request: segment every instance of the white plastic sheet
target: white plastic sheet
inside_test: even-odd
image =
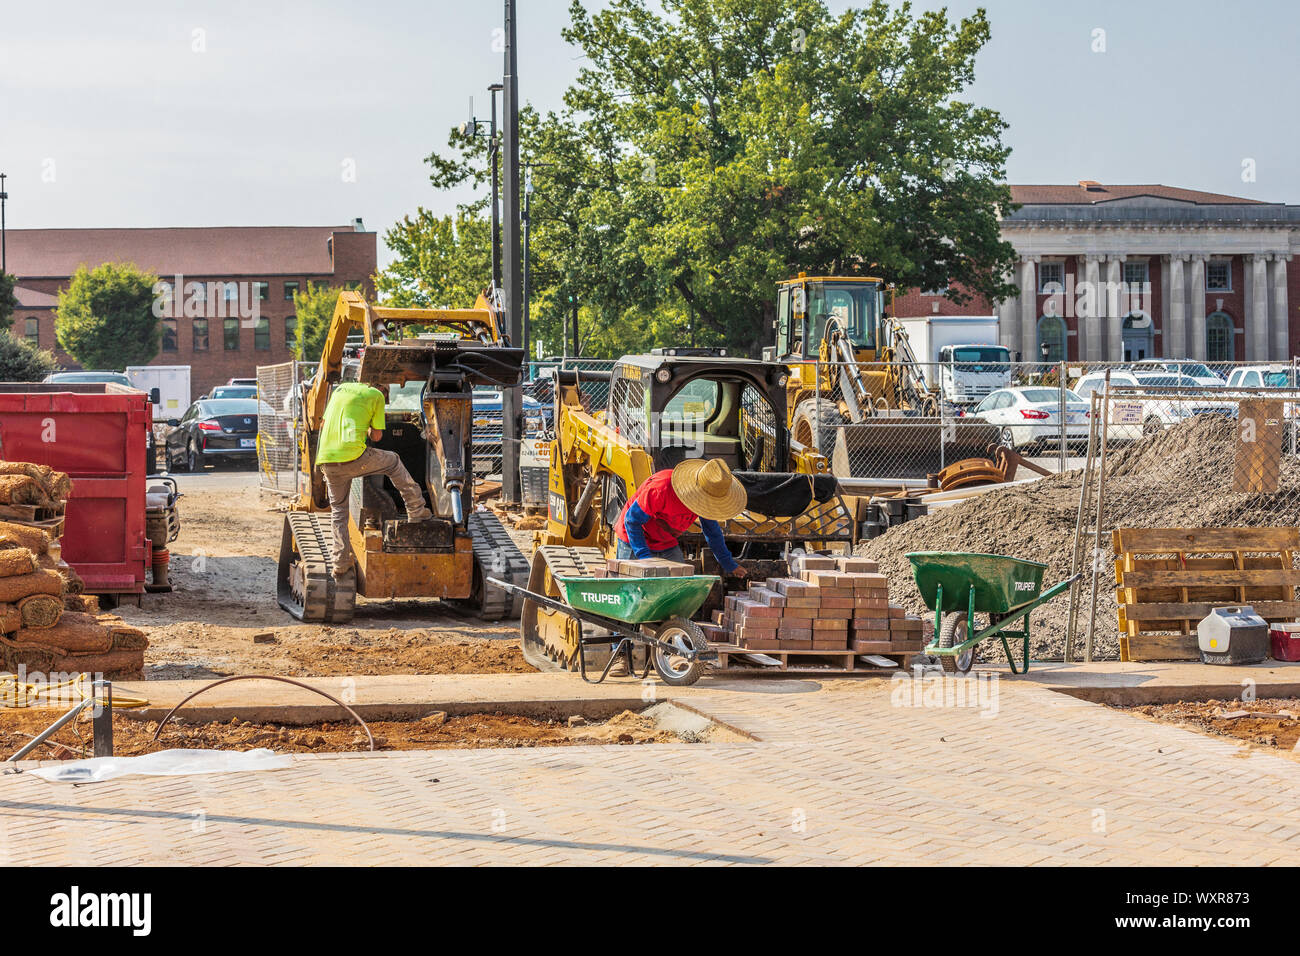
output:
[[[283,769],[292,765],[291,757],[263,748],[246,751],[175,749],[129,757],[101,757],[65,762],[28,771],[34,775],[51,782],[81,783],[98,782],[131,775],[179,775],[240,772]]]

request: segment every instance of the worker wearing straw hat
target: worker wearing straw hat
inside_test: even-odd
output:
[[[635,496],[625,505],[616,522],[617,558],[626,559],[655,557],[678,561],[685,560],[678,538],[698,519],[705,540],[725,574],[746,577],[746,572],[737,563],[727,547],[719,522],[735,517],[746,507],[746,491],[722,459],[691,459],[654,474],[639,487]]]

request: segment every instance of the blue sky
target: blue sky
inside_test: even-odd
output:
[[[221,4],[191,0],[48,0],[40,4],[7,4],[0,40],[0,170],[9,174],[9,226],[36,227],[343,223],[359,216],[380,232],[418,205],[449,211],[458,197],[433,192],[422,159],[466,116],[471,95],[481,116],[487,113],[486,87],[500,77],[501,56],[491,48],[501,17],[501,3],[439,0],[226,0]],[[1163,183],[1300,204],[1300,124],[1295,121],[1294,43],[1300,35],[1300,4],[1269,0],[1232,5],[1199,1],[1075,3],[986,0],[994,37],[981,55],[972,100],[1000,110],[1009,122],[1011,182]],[[520,95],[541,108],[556,107],[581,63],[559,34],[567,19],[567,0],[520,0]],[[1243,161],[1254,160],[1255,182],[1242,182]],[[955,17],[979,5],[962,2],[948,7]],[[1105,52],[1094,52],[1096,30],[1104,30]]]

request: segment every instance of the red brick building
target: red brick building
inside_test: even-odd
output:
[[[1160,357],[1212,361],[1285,361],[1300,353],[1300,268],[1289,268],[1290,258],[1300,250],[1300,206],[1270,203],[1161,185],[1107,185],[1083,180],[1075,185],[1026,185],[1010,187],[1018,209],[1002,217],[1002,235],[1020,255],[1012,280],[1021,288],[1019,296],[997,304],[979,300],[958,307],[938,290],[900,294],[893,309],[898,316],[970,314],[998,316],[1000,341],[1028,361],[1048,360],[1123,361]],[[1138,296],[1116,295],[1131,289],[1141,290]]]
[[[7,230],[8,270],[17,277],[17,307],[11,333],[54,351],[66,368],[80,367],[57,347],[54,321],[58,295],[81,264],[91,269],[105,262],[130,262],[159,276],[160,309],[164,325],[163,348],[151,365],[191,365],[191,386],[194,397],[233,377],[253,377],[257,366],[291,360],[296,318],[292,293],[312,283],[363,289],[369,297],[377,264],[377,237],[358,220],[347,226]]]

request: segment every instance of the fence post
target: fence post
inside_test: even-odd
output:
[[[815,404],[814,413],[815,419],[813,425],[813,442],[814,450],[819,454],[823,454],[821,436],[821,384],[822,364],[819,359],[814,361],[814,398]]]
[[[1058,414],[1060,430],[1058,453],[1059,465],[1059,471],[1066,471],[1067,455],[1066,396],[1067,390],[1066,381],[1067,363],[1063,359],[1058,366],[1059,383],[1059,409]]]

